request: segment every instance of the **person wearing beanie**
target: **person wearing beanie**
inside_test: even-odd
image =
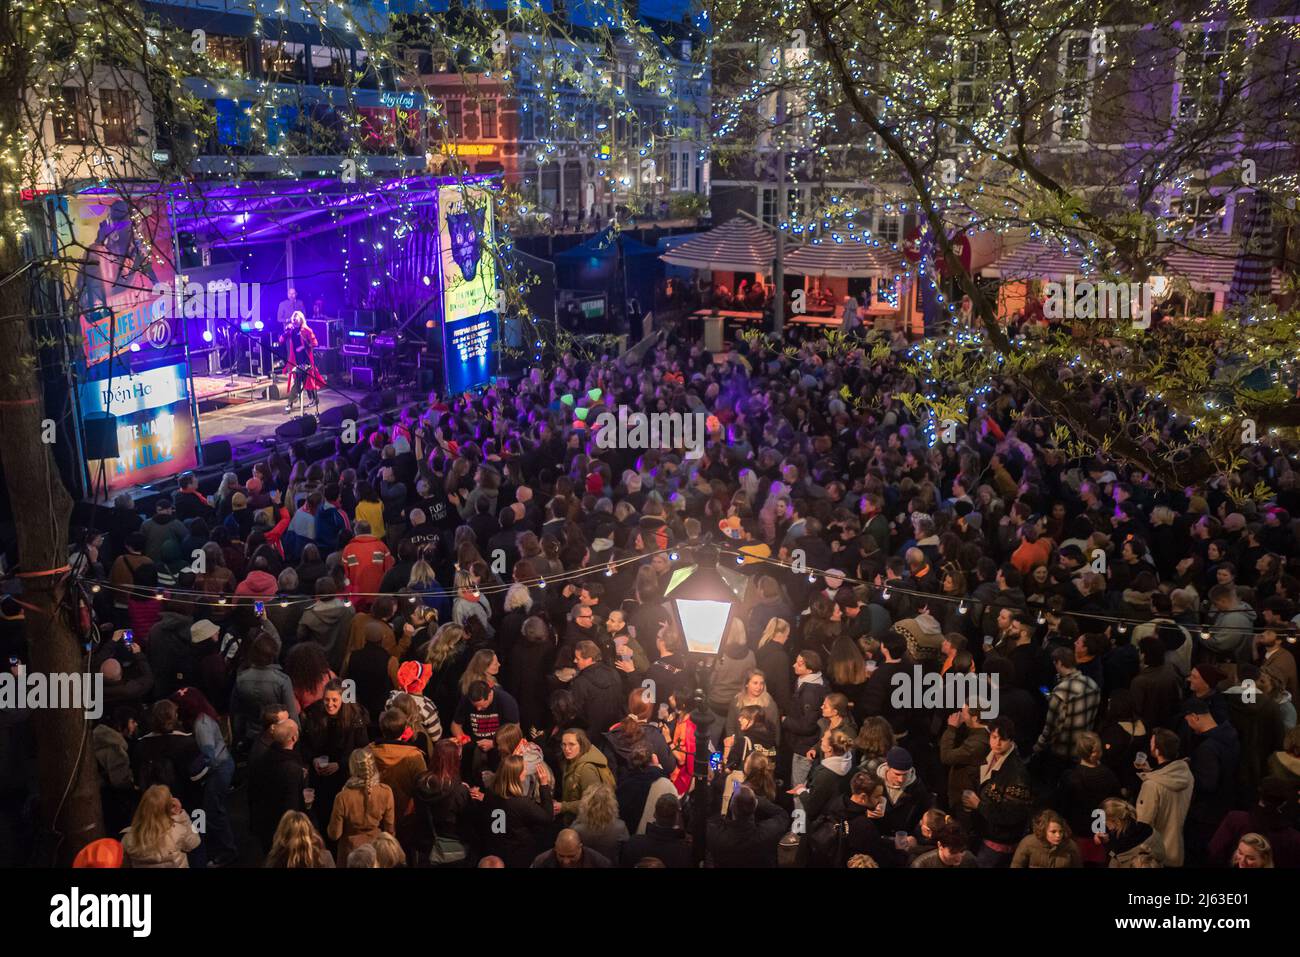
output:
[[[934,805],[934,797],[926,785],[917,774],[911,752],[900,746],[893,746],[886,754],[884,760],[877,769],[877,773],[885,788],[884,794],[883,815],[877,822],[877,829],[886,836],[902,832],[910,834],[919,826],[922,815]]]
[[[123,846],[120,841],[112,838],[102,838],[89,843],[79,851],[74,859],[72,867],[76,869],[99,868],[107,868],[111,869],[122,868],[124,864],[125,854]]]
[[[398,666],[396,674],[398,689],[389,693],[385,707],[393,707],[394,699],[400,694],[405,693],[415,700],[420,712],[420,721],[422,729],[428,736],[431,743],[435,743],[442,738],[443,732],[439,713],[433,701],[424,695],[424,691],[433,674],[431,666],[426,663],[417,661],[405,661]]]
[[[1237,778],[1241,755],[1241,746],[1236,729],[1229,723],[1218,723],[1208,699],[1194,696],[1188,703],[1185,720],[1190,736],[1188,759],[1194,782],[1185,835],[1188,865],[1204,865],[1209,841],[1223,818],[1236,802]]]

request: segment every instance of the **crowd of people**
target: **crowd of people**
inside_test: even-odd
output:
[[[313,462],[305,444],[224,479],[210,497],[186,474],[145,520],[124,498],[99,530],[79,530],[71,564],[96,599],[92,667],[104,676],[107,711],[92,733],[106,825],[129,865],[632,867],[1281,867],[1299,864],[1300,730],[1296,730],[1297,474],[1288,454],[1256,445],[1238,474],[1197,488],[1163,489],[1124,463],[1073,459],[1051,442],[1051,424],[1010,380],[971,400],[970,421],[934,446],[899,398],[908,374],[894,354],[826,360],[815,342],[791,339],[789,350],[742,342],[726,359],[670,343],[635,363],[564,355],[556,368],[472,394],[410,407]],[[716,559],[740,585],[718,654],[692,654],[665,590],[676,570]],[[702,450],[605,448],[592,434],[601,409],[708,414]],[[926,700],[896,691],[918,674],[988,677],[977,701]],[[1265,502],[1238,494],[1260,481],[1272,490]]]

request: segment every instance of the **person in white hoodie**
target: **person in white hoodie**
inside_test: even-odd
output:
[[[1163,837],[1166,867],[1180,867],[1184,861],[1183,827],[1190,807],[1194,786],[1194,778],[1187,760],[1179,757],[1180,745],[1176,732],[1161,728],[1151,735],[1150,744],[1154,766],[1148,763],[1137,766],[1142,783],[1136,806],[1137,820],[1150,825]]]

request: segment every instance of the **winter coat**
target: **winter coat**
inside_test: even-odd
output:
[[[785,747],[795,754],[801,754],[819,744],[820,731],[818,720],[821,716],[821,705],[828,692],[827,686],[819,674],[802,679],[795,690],[791,707],[781,726],[783,740]]]
[[[263,709],[271,705],[281,705],[288,713],[291,720],[298,721],[298,708],[291,681],[277,663],[263,667],[249,667],[238,675],[231,701],[231,716],[236,739],[250,740],[261,732],[261,717]]]
[[[562,806],[562,813],[576,816],[582,796],[590,789],[608,782],[606,775],[612,776],[607,757],[594,745],[572,761],[564,768],[560,801]]]
[[[170,611],[164,611],[158,622],[149,632],[147,652],[155,681],[154,693],[157,698],[168,697],[181,687],[191,683],[194,663],[190,629],[194,620],[189,616]]]
[[[304,611],[298,625],[297,637],[299,641],[312,640],[321,646],[324,651],[332,669],[337,673],[342,670],[342,663],[352,622],[356,612],[339,598],[326,601],[318,601]]]
[[[735,649],[729,649],[724,655],[719,656],[714,667],[708,695],[708,703],[716,711],[724,714],[731,702],[744,687],[746,676],[757,666],[754,654],[746,648],[742,655],[736,656]]]
[[[1108,866],[1112,868],[1135,868],[1138,860],[1149,859],[1164,866],[1164,841],[1161,835],[1148,825],[1140,822],[1132,822],[1123,834],[1117,835],[1111,833],[1108,848],[1110,859]]]
[[[137,845],[130,827],[123,832],[122,841],[131,868],[189,868],[187,853],[199,847],[200,837],[189,817],[182,811],[172,816],[172,827],[163,837],[159,846],[154,848],[144,848]]]
[[[285,812],[303,810],[304,801],[302,792],[307,783],[304,765],[296,751],[272,746],[250,763],[248,782],[248,795],[250,810],[250,829],[266,851],[270,849],[274,834]]]
[[[1031,833],[1021,840],[1016,849],[1010,867],[1015,868],[1073,868],[1082,867],[1082,860],[1078,846],[1073,840],[1063,839],[1058,845],[1053,846]]]
[[[327,830],[330,839],[338,842],[338,859],[343,867],[351,851],[376,839],[380,833],[395,834],[395,803],[392,788],[381,782],[376,782],[368,796],[362,788],[343,788],[334,800]]]
[[[1256,611],[1240,599],[1235,607],[1218,613],[1212,623],[1210,637],[1204,641],[1205,647],[1215,654],[1217,660],[1246,664],[1251,662],[1253,651],[1253,635],[1256,617]]]
[[[578,673],[569,685],[577,712],[586,720],[588,732],[594,736],[611,727],[627,715],[627,695],[619,672],[603,662],[595,662]]]
[[[1188,817],[1203,824],[1217,824],[1232,806],[1234,802],[1238,766],[1240,759],[1240,743],[1235,729],[1229,724],[1219,724],[1208,732],[1194,735],[1188,759],[1195,782],[1192,805]]]
[[[107,724],[102,723],[95,726],[92,736],[93,753],[100,772],[101,786],[120,790],[133,789],[134,782],[127,741],[121,733]]]
[[[759,648],[755,655],[756,668],[764,673],[768,691],[782,713],[788,713],[792,705],[792,661],[784,643],[774,641],[771,641]]]
[[[1142,783],[1136,804],[1138,821],[1150,825],[1163,836],[1166,867],[1180,867],[1184,861],[1183,829],[1193,796],[1193,775],[1187,759],[1180,758],[1147,772],[1138,773]]]
[[[1167,661],[1154,668],[1145,668],[1134,678],[1129,686],[1135,712],[1148,728],[1171,728],[1179,712],[1184,686],[1172,664]]]
[[[939,743],[940,762],[948,769],[948,806],[954,810],[962,807],[960,800],[962,792],[966,790],[978,791],[980,770],[990,750],[988,729],[982,727],[945,727]]]

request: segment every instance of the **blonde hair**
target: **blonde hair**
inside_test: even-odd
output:
[[[1116,798],[1110,798],[1103,801],[1102,807],[1107,825],[1113,825],[1117,833],[1123,833],[1136,818],[1136,811],[1133,805],[1124,800]]]
[[[873,858],[866,854],[856,854],[849,858],[846,866],[851,869],[872,869],[879,868],[878,863]]]
[[[376,783],[380,782],[376,760],[369,748],[358,748],[353,751],[348,761],[349,778],[344,787],[363,790],[368,800]]]
[[[779,634],[790,635],[790,625],[786,620],[779,618],[772,618],[768,622],[760,639],[759,646],[760,648]]]
[[[286,811],[278,824],[266,862],[268,867],[299,868],[315,868],[319,866],[318,853],[323,844],[309,816],[301,811]]]
[[[496,680],[489,675],[487,670],[496,658],[496,653],[489,649],[480,649],[473,656],[460,680],[459,689],[462,694],[467,694],[471,685],[476,681],[481,680],[493,687],[497,684]]]
[[[435,671],[440,670],[452,656],[460,644],[467,640],[468,634],[464,628],[457,624],[450,623],[439,626],[425,654],[426,663]]]
[[[371,843],[375,852],[378,868],[389,869],[403,866],[406,862],[406,856],[400,844],[394,836],[386,832],[381,832]]]
[[[611,826],[619,817],[619,808],[614,790],[606,783],[587,790],[580,799],[580,807],[574,826],[580,824],[594,832],[600,832]]]
[[[493,777],[489,787],[493,794],[500,798],[506,799],[524,795],[523,775],[525,768],[524,758],[514,754],[504,756],[497,771]]]
[[[1240,838],[1238,844],[1243,844],[1255,850],[1261,858],[1261,866],[1265,868],[1274,868],[1273,849],[1271,844],[1265,836],[1255,832],[1249,832]]]
[[[770,759],[764,754],[754,750],[745,760],[743,769],[744,777],[744,784],[749,787],[756,793],[770,800],[775,799],[776,787],[774,773]]]
[[[172,794],[167,786],[159,784],[149,787],[143,794],[133,817],[129,831],[123,838],[123,844],[129,855],[136,856],[141,852],[155,852],[161,850],[163,842],[174,826],[170,808]]]

